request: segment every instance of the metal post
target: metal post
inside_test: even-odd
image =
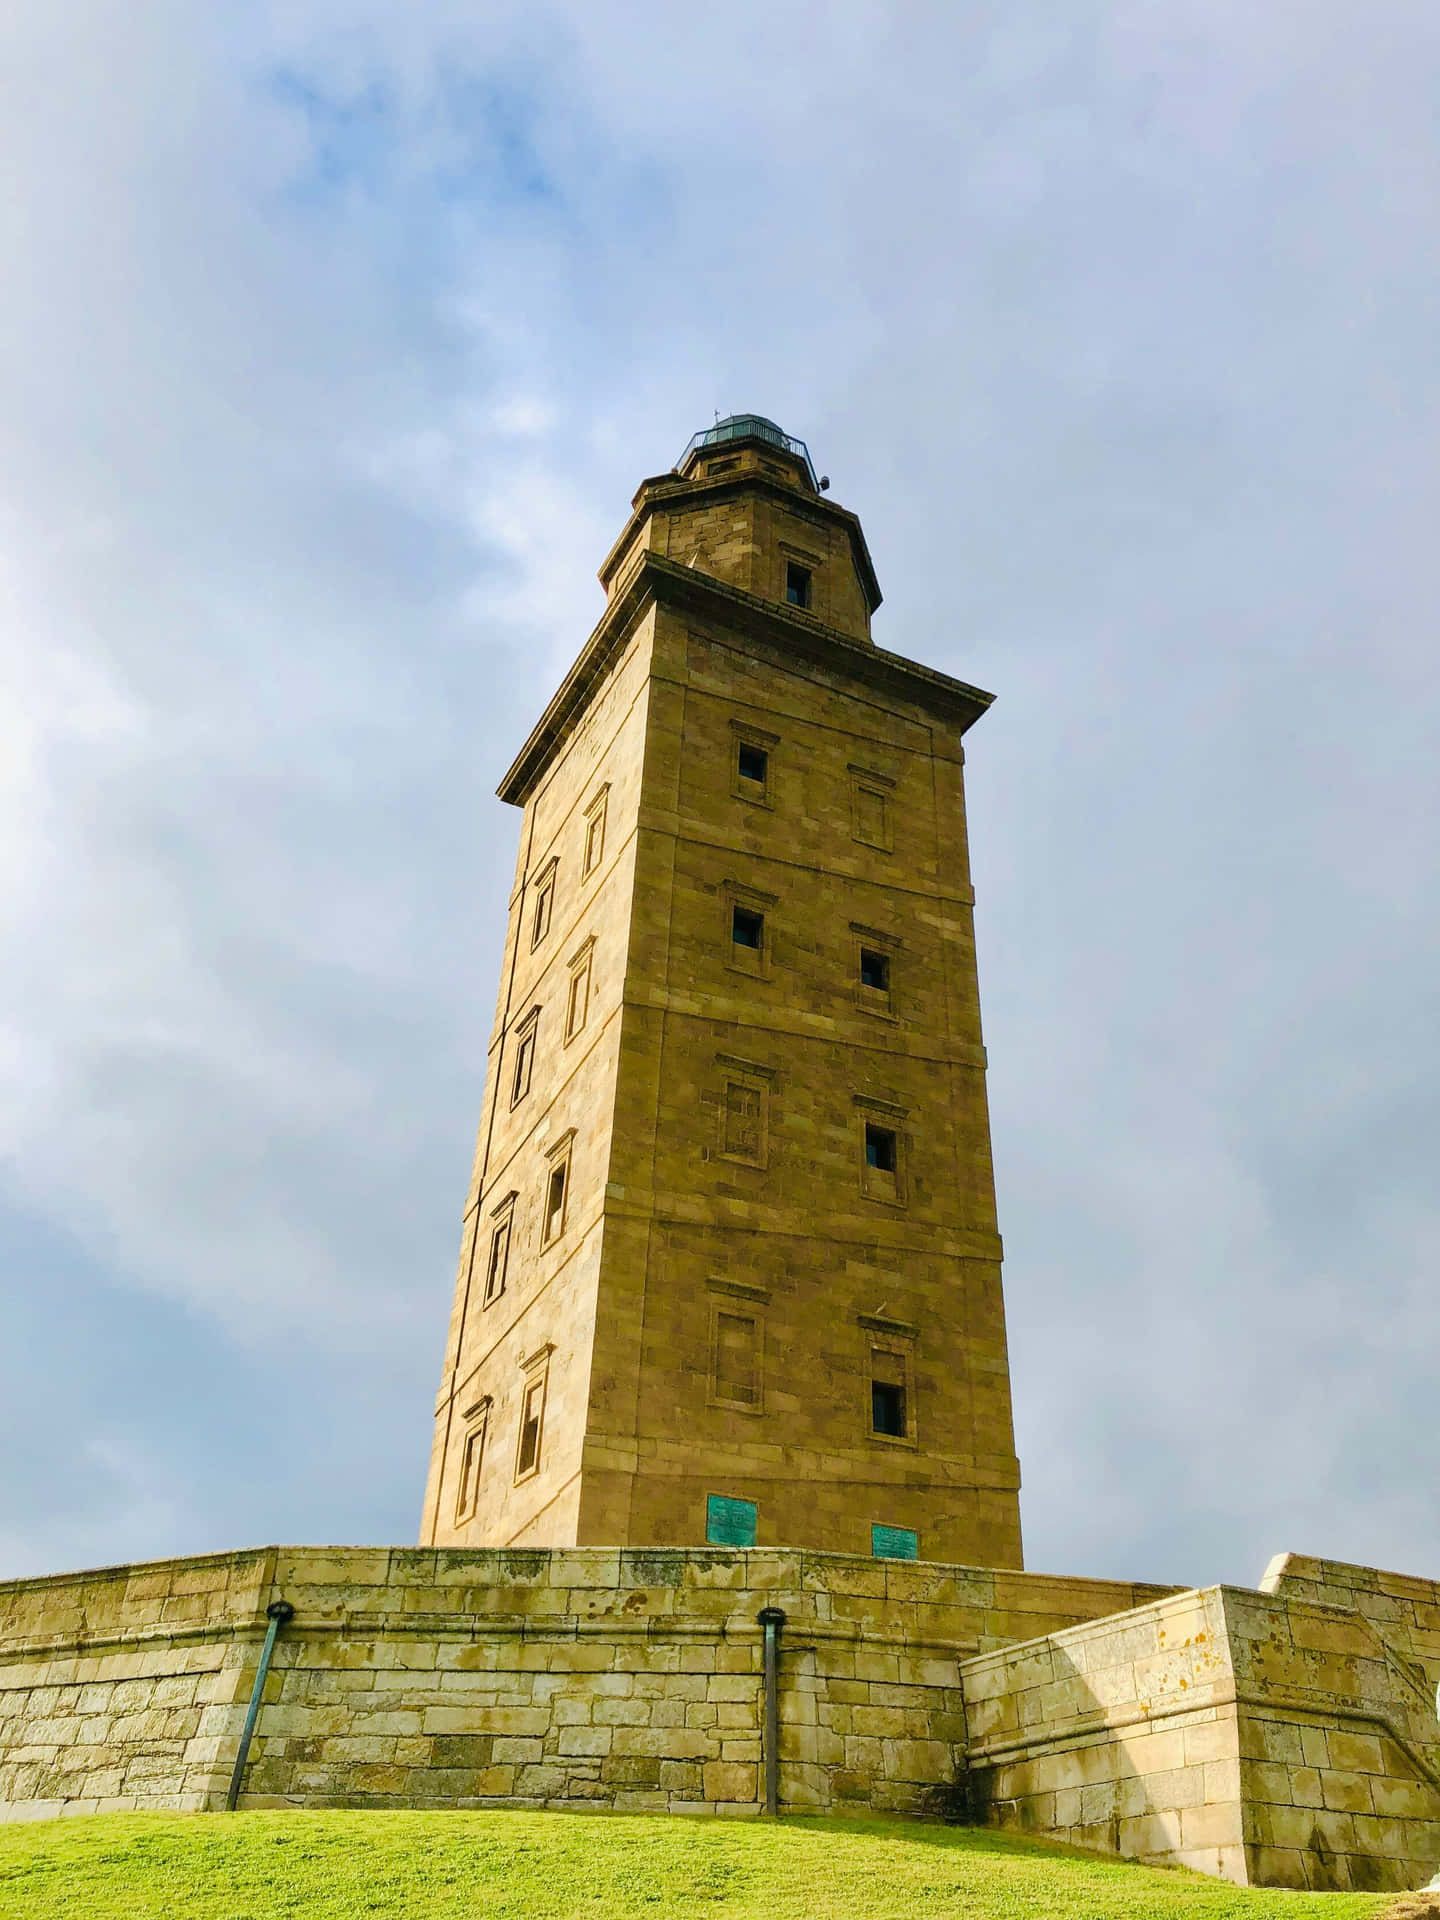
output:
[[[778,1814],[779,1736],[778,1709],[778,1633],[787,1616],[779,1607],[766,1607],[759,1612],[757,1619],[763,1630],[763,1685],[764,1701],[763,1752],[765,1787],[765,1814],[772,1816]]]
[[[242,1781],[269,1671],[274,1646],[280,1627],[293,1618],[295,1609],[288,1601],[276,1600],[267,1607],[267,1617],[269,1624],[263,1646],[226,1800],[226,1809],[231,1812],[236,1809]]]

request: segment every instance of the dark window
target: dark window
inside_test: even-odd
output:
[[[512,1106],[525,1097],[530,1088],[536,1042],[537,1024],[532,1022],[522,1034],[518,1043],[512,1089]]]
[[[905,1413],[905,1394],[903,1386],[881,1381],[872,1381],[872,1426],[874,1432],[893,1437],[906,1437]]]
[[[888,993],[890,968],[888,956],[874,950],[862,949],[860,955],[860,978],[862,986]]]
[[[532,947],[539,944],[548,932],[552,916],[555,878],[553,868],[550,875],[541,882],[536,896],[532,928]]]
[[[563,1164],[552,1169],[548,1179],[543,1239],[547,1245],[562,1232],[564,1225],[567,1166]]]
[[[761,949],[763,941],[764,915],[736,904],[733,910],[732,927],[733,944],[756,950]]]
[[[492,1237],[484,1295],[484,1304],[488,1305],[503,1293],[506,1280],[511,1232],[511,1218],[508,1214],[495,1229]]]
[[[865,1155],[867,1166],[892,1173],[896,1170],[896,1136],[893,1131],[867,1122],[865,1129]]]
[[[488,1402],[485,1410],[481,1413],[478,1423],[471,1427],[465,1438],[462,1460],[461,1479],[457,1497],[456,1522],[473,1519],[478,1505],[480,1471],[484,1452],[488,1419]]]
[[[741,743],[738,748],[738,772],[742,778],[763,785],[767,779],[768,756],[764,749],[750,744]]]
[[[521,1430],[517,1463],[517,1478],[537,1469],[539,1463],[543,1405],[544,1381],[532,1383],[525,1391],[522,1413]]]
[[[794,563],[786,563],[786,599],[790,604],[802,608],[808,608],[810,604],[811,575],[809,570]]]

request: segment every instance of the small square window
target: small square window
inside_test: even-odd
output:
[[[545,1226],[541,1235],[541,1246],[547,1246],[564,1234],[564,1188],[568,1187],[568,1178],[570,1174],[570,1162],[563,1160],[559,1166],[549,1168],[549,1178],[545,1183]]]
[[[860,983],[864,987],[888,996],[890,986],[890,962],[887,955],[872,949],[862,948],[860,954]]]
[[[757,951],[763,948],[764,914],[736,904],[732,910],[732,940],[735,945]]]
[[[872,1430],[878,1434],[900,1438],[906,1437],[905,1394],[903,1385],[887,1381],[872,1380]]]
[[[537,1471],[540,1463],[545,1387],[544,1376],[527,1384],[523,1395],[516,1470],[517,1480]]]
[[[865,1125],[865,1159],[868,1167],[893,1174],[897,1166],[897,1137],[893,1130],[868,1122]]]
[[[768,755],[763,748],[741,741],[737,751],[737,769],[741,778],[763,787],[768,777]]]
[[[811,601],[811,572],[804,567],[792,562],[786,562],[785,596],[788,603],[799,608],[809,608]]]

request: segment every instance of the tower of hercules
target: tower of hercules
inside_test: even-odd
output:
[[[1019,1567],[1021,1540],[963,798],[963,737],[991,696],[874,646],[869,627],[880,593],[858,518],[824,496],[804,446],[761,417],[742,414],[695,437],[675,470],[644,481],[601,573],[605,612],[499,787],[524,818],[436,1425],[421,1543],[481,1546],[766,1544]]]

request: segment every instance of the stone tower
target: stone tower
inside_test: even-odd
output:
[[[523,813],[519,854],[428,1484],[422,1543],[491,1546],[759,1544],[1019,1567],[1021,1541],[963,799],[961,739],[991,696],[874,646],[869,621],[881,598],[859,520],[824,496],[804,446],[758,416],[736,416],[695,437],[675,470],[645,481],[602,571],[605,613],[499,787]]]

